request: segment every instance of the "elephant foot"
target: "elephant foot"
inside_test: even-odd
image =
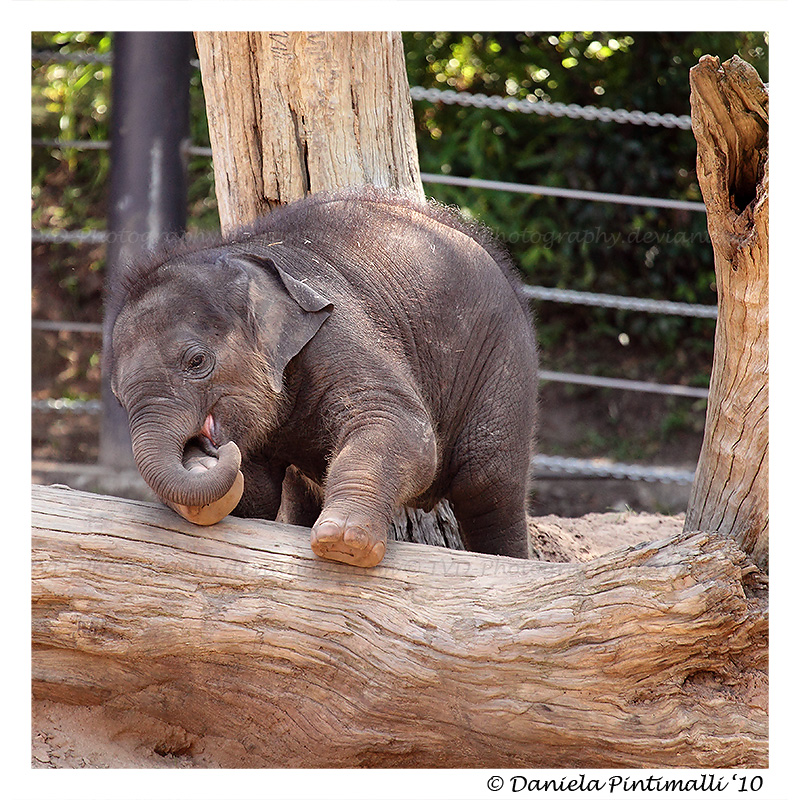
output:
[[[312,529],[311,546],[314,553],[319,557],[361,567],[374,567],[383,559],[386,549],[386,533],[380,534],[375,533],[373,524],[365,518],[333,511],[325,511]]]

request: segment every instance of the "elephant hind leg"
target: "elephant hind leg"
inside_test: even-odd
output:
[[[244,477],[244,493],[238,505],[234,511],[234,516],[274,520],[279,509],[281,498],[281,484],[285,471],[285,466],[257,459],[250,458],[243,461],[241,467]]]
[[[530,549],[526,510],[528,483],[527,477],[528,463],[527,454],[521,453],[516,459],[495,457],[487,462],[475,457],[466,461],[453,479],[449,493],[464,545],[470,551],[523,558],[530,558]]]
[[[468,551],[497,555],[502,555],[525,559],[530,557],[529,534],[524,506],[519,503],[480,508],[475,506],[471,508],[463,501],[454,500],[454,512],[458,521],[464,545]]]

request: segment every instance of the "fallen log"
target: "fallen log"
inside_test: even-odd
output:
[[[33,486],[33,697],[95,707],[155,751],[200,754],[222,767],[521,767],[536,768],[767,767],[767,580],[728,536],[687,531],[666,540],[615,551],[582,565],[524,561],[393,541],[382,564],[370,571],[314,558],[306,529],[260,521],[229,518],[210,528],[194,526],[159,505],[109,498],[61,488]]]

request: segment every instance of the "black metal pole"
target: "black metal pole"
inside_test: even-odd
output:
[[[187,32],[123,32],[115,34],[112,86],[111,166],[109,208],[110,239],[107,252],[107,289],[116,281],[123,266],[147,250],[158,246],[166,236],[180,234],[185,230],[187,201],[186,148],[189,137],[189,96],[190,60],[193,49],[192,33]],[[112,394],[107,375],[103,375],[102,395],[103,411],[99,461],[111,469],[127,469],[133,466],[127,416]],[[104,324],[103,343],[107,346],[110,332]]]

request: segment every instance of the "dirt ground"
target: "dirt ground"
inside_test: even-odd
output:
[[[44,699],[32,703],[32,767],[38,768],[216,768],[212,756],[189,746],[182,731],[149,732],[143,737],[136,720],[122,716],[112,717],[100,708],[73,706]],[[533,547],[543,560],[562,562],[588,561],[605,552],[667,537],[679,532],[683,524],[682,516],[665,516],[649,513],[614,512],[587,515],[570,519],[550,515],[530,519],[530,529]],[[159,742],[155,747],[143,745],[143,739]]]

